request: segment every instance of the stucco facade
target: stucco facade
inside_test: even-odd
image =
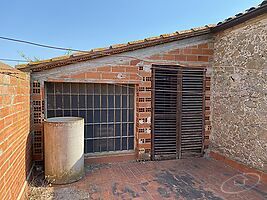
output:
[[[252,167],[266,171],[267,155],[267,50],[267,15],[265,14],[234,27],[221,32],[215,35],[214,52],[214,58],[212,78],[211,94],[212,122],[211,144],[210,149],[232,159],[240,162]]]

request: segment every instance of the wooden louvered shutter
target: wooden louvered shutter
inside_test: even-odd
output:
[[[194,156],[198,156],[202,155],[203,147],[203,140],[204,118],[204,105],[205,74],[205,70],[201,69],[184,68],[182,72],[182,95],[181,118],[180,137],[181,147],[180,145],[181,151],[181,156],[184,157]]]
[[[178,120],[177,111],[177,105],[179,85],[178,69],[172,66],[163,66],[162,68],[158,66],[157,68],[153,69],[153,97],[152,102],[153,106],[153,129],[153,145],[154,149],[153,154],[154,159],[168,159],[177,158],[177,146],[178,142],[177,131],[177,118]]]
[[[201,156],[203,151],[204,116],[205,106],[204,99],[205,87],[205,69],[188,68],[175,66],[154,66],[152,73],[152,150],[152,159],[166,159],[196,156]]]

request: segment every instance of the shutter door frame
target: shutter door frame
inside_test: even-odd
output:
[[[205,120],[205,90],[206,84],[205,86],[206,74],[206,67],[201,66],[197,67],[185,67],[178,65],[152,65],[152,80],[151,84],[152,88],[152,100],[151,105],[152,111],[151,116],[152,114],[152,125],[151,123],[152,131],[152,136],[151,134],[152,142],[151,146],[152,144],[151,158],[156,161],[155,154],[155,100],[155,77],[156,69],[154,68],[161,68],[164,70],[173,70],[177,69],[177,91],[176,114],[177,115],[176,122],[176,128],[177,126],[176,135],[176,152],[176,159],[190,157],[194,156],[198,156],[198,157],[203,155],[204,145]],[[184,71],[191,71],[192,69],[192,72],[197,71],[202,71],[203,76],[201,82],[202,80],[202,110],[201,108],[202,115],[201,113],[202,118],[201,143],[201,147],[200,152],[195,154],[193,153],[182,153],[182,129],[183,101],[182,103],[183,97],[183,84],[184,77],[183,75]]]

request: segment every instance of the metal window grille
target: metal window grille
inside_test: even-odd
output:
[[[78,116],[85,118],[85,153],[89,153],[113,151],[134,150],[134,85],[121,85],[121,86],[109,84],[79,83],[52,83],[48,82],[46,85],[46,92],[47,108],[46,117]]]

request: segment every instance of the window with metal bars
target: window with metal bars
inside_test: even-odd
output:
[[[113,151],[132,150],[134,149],[134,86],[132,85],[95,84],[91,83],[46,83],[46,92],[47,108],[46,117],[78,116],[85,118],[85,153],[89,153]]]

